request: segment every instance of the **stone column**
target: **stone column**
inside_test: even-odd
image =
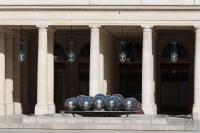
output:
[[[100,36],[100,26],[96,26],[97,25],[93,26],[90,26],[91,30],[90,47],[90,69],[89,86],[89,95],[91,96],[95,96],[98,92],[99,94],[99,68],[100,68],[99,66],[100,62],[99,64],[100,59],[99,55],[100,49],[100,38],[99,40]]]
[[[55,112],[54,96],[54,34],[55,30],[53,29],[48,29],[48,75],[47,73],[48,77],[48,97],[47,95],[48,99],[48,113],[50,114],[54,114]]]
[[[200,74],[199,76],[200,72],[200,26],[196,27],[195,28],[196,33],[195,42],[195,47],[194,62],[194,98],[193,111],[193,115],[195,115],[199,118],[197,119],[200,119],[200,96],[199,98],[200,94]]]
[[[13,115],[14,111],[13,110],[13,44],[14,40],[13,31],[11,31],[11,30],[7,32],[6,39],[6,76],[5,83],[6,95],[5,93],[6,99],[6,114],[9,115]]]
[[[38,64],[37,81],[37,103],[35,107],[35,114],[37,115],[41,115],[48,114],[48,110],[47,95],[47,76],[47,68],[48,64],[47,51],[47,27],[49,26],[38,26],[39,30],[38,37]]]
[[[14,95],[13,93],[14,97],[14,114],[22,114],[21,98],[21,86],[22,88],[21,83],[21,64],[18,59],[18,56],[20,48],[19,49],[20,43],[20,33],[18,32],[16,32],[14,47],[14,67],[15,65],[14,70]]]
[[[142,67],[142,107],[144,111],[145,114],[156,114],[157,112],[155,101],[155,94],[154,77],[154,71],[153,50],[152,27],[148,26],[144,26],[143,29],[143,42]]]
[[[2,27],[0,30],[0,116],[4,116],[6,112],[5,107],[5,31]]]

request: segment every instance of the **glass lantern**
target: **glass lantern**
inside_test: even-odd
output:
[[[22,63],[25,59],[25,53],[21,48],[18,55],[18,60]]]
[[[172,47],[170,56],[171,60],[172,63],[176,63],[178,60],[178,54],[176,44],[176,42],[172,42]]]
[[[176,63],[178,60],[178,56],[177,52],[173,51],[171,54],[171,61],[172,63]]]
[[[75,54],[73,50],[70,50],[67,54],[67,59],[69,63],[73,63],[75,60]]]
[[[119,55],[119,59],[121,63],[125,63],[127,58],[126,53],[123,51],[121,51]]]

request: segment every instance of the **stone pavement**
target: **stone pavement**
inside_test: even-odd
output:
[[[127,131],[123,130],[121,131],[115,130],[49,130],[33,129],[0,129],[0,133],[182,133],[184,132],[182,131]],[[184,133],[198,133],[198,131],[185,131]]]
[[[108,132],[117,132],[140,131],[158,131],[162,130],[166,131],[170,130],[171,131],[198,131],[199,123],[198,121],[194,119],[190,116],[178,116],[156,115],[131,115],[127,117],[123,116],[124,117],[79,117],[81,116],[73,117],[72,115],[56,114],[55,115],[43,116],[25,116],[27,115],[14,116],[0,117],[0,129],[4,130],[7,129],[18,129],[17,131],[21,131],[19,129],[36,129],[32,131],[35,131],[39,129],[43,132],[50,129],[57,130],[59,129],[60,131],[64,130],[76,132],[83,131],[99,131],[104,130],[104,131],[108,130]],[[13,130],[8,130],[11,131]]]

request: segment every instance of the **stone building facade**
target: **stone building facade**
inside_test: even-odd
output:
[[[0,3],[0,115],[34,114],[38,115],[53,114],[63,109],[63,103],[65,98],[76,96],[82,94],[93,96],[98,93],[108,94],[121,93],[126,97],[133,96],[142,102],[142,106],[145,114],[155,114],[159,113],[174,114],[181,114],[200,113],[200,75],[200,0],[96,0],[45,0],[41,1],[33,0],[2,0]],[[74,49],[77,58],[73,64],[66,61],[66,54],[68,49],[70,36],[71,27],[75,44]],[[119,59],[120,43],[123,36],[127,43],[126,49],[128,54],[128,61],[124,63],[120,63]],[[174,63],[170,61],[169,51],[171,42],[177,42],[177,47],[179,56],[178,61]],[[20,37],[23,41],[23,49],[25,53],[25,59],[22,63],[18,61],[18,56],[20,49]]]

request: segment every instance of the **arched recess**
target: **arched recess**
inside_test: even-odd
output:
[[[89,95],[89,69],[90,47],[90,43],[85,43],[87,44],[83,44],[81,48],[80,46],[79,54],[78,69],[78,94],[81,95]]]
[[[65,98],[66,100],[67,92],[67,86],[66,77],[67,79],[66,65],[65,61],[66,59],[65,55],[65,51],[63,47],[57,43],[54,43],[54,101],[56,108],[56,112],[58,113],[63,109],[63,105]]]
[[[127,60],[125,63],[121,63],[118,59],[119,69],[119,73],[118,77],[119,85],[119,93],[123,95],[125,97],[134,97],[139,101],[141,102],[141,98],[142,94],[141,95],[142,85],[142,47],[141,43],[137,42],[130,42],[126,44],[126,46]]]
[[[178,61],[172,63],[171,60],[170,56],[172,47],[171,43],[166,43],[163,49],[160,49],[158,54],[158,65],[157,86],[157,99],[158,113],[163,114],[188,114],[192,112],[193,96],[193,82],[192,84],[193,78],[193,60],[191,55],[192,51],[185,47],[188,46],[182,42],[178,42],[177,40],[176,44],[178,56]]]

